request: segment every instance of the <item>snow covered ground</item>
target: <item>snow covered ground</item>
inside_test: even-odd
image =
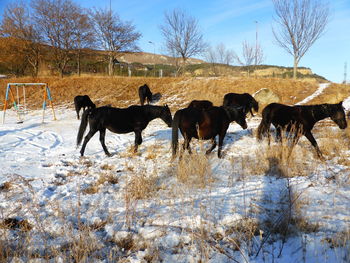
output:
[[[28,221],[33,228],[24,234],[17,228],[1,228],[1,241],[11,247],[34,251],[36,255],[31,262],[47,262],[66,262],[67,248],[75,248],[78,240],[85,244],[86,262],[114,262],[118,260],[125,262],[197,262],[202,261],[225,262],[350,262],[350,191],[350,166],[339,164],[336,157],[323,162],[317,159],[308,141],[302,140],[294,150],[297,164],[281,166],[276,159],[268,156],[269,149],[265,141],[259,143],[254,135],[261,117],[248,118],[248,130],[243,130],[235,123],[231,124],[224,142],[224,158],[217,159],[217,149],[208,157],[202,154],[209,144],[194,142],[194,148],[198,154],[183,157],[181,161],[171,159],[171,130],[159,119],[152,121],[143,133],[143,142],[137,155],[130,152],[134,139],[134,134],[115,134],[107,131],[106,144],[113,157],[108,157],[104,154],[97,134],[91,139],[82,159],[76,146],[76,137],[79,123],[72,108],[61,107],[56,109],[57,121],[53,121],[48,111],[43,124],[40,110],[27,113],[24,123],[18,124],[15,113],[11,109],[7,112],[5,124],[0,126],[0,159],[1,163],[0,180],[0,221],[10,218]],[[301,224],[290,223],[289,210],[293,210],[293,218],[299,218]],[[28,262],[28,256],[18,252],[15,258]],[[342,132],[337,127],[322,127],[332,133]],[[286,217],[291,226],[283,228]],[[322,140],[316,131],[316,140]],[[138,192],[142,199],[136,199]],[[10,184],[9,190],[4,186]]]

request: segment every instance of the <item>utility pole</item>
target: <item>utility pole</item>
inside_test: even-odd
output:
[[[154,76],[156,76],[156,72],[155,65],[156,61],[155,63],[155,46],[154,42],[150,41],[147,42],[153,45],[153,59],[154,61],[153,62]]]
[[[347,62],[345,62],[344,67],[344,79],[343,83],[346,84],[347,84]]]
[[[256,36],[255,43],[256,41],[255,46],[255,65],[256,67],[258,60],[257,62],[258,57],[257,59],[258,53],[258,21],[255,21],[256,27]]]

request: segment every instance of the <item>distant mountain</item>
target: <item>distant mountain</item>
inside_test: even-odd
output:
[[[293,74],[293,68],[273,65],[243,66],[236,66],[214,63],[209,63],[203,60],[194,58],[189,58],[186,64],[185,75],[198,76],[220,76],[225,75],[229,76],[240,77],[249,75],[263,77],[272,77],[291,78]],[[169,56],[143,52],[136,52],[132,53],[121,53],[117,58],[118,61],[125,63],[137,63],[150,66],[156,64],[158,69],[163,67],[160,65],[166,65],[168,70],[172,67],[176,65],[175,58]],[[322,82],[327,81],[324,77],[314,74],[310,68],[302,67],[298,67],[298,78],[311,79]],[[181,62],[181,58],[177,60]]]

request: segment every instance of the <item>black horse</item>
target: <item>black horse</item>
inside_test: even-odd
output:
[[[106,155],[110,156],[110,155],[105,144],[105,138],[106,128],[112,132],[122,134],[124,133],[135,132],[135,138],[134,151],[137,151],[138,147],[142,142],[141,132],[146,128],[149,122],[156,118],[161,118],[170,128],[172,123],[172,118],[170,110],[167,105],[163,106],[143,105],[145,106],[134,105],[127,108],[99,107],[100,108],[86,110],[83,114],[77,137],[77,146],[80,144],[88,123],[89,121],[90,129],[87,135],[86,135],[80,152],[83,157],[86,145],[93,135],[98,131],[100,132],[100,141]]]
[[[230,122],[235,121],[245,130],[247,127],[244,110],[243,112],[243,108],[227,107],[218,107],[214,106],[208,109],[188,108],[178,110],[174,116],[172,127],[172,153],[175,157],[178,146],[178,130],[179,128],[184,138],[183,150],[187,149],[190,153],[191,152],[189,144],[192,138],[207,140],[211,139],[212,145],[210,149],[208,149],[206,153],[208,154],[215,148],[217,144],[215,140],[217,134],[219,137],[218,157],[221,158],[221,152],[225,135],[229,126]]]
[[[147,84],[142,85],[144,86],[140,86],[138,92],[139,92],[139,96],[141,105],[144,105],[145,101],[146,101],[146,99],[148,104],[152,102],[152,91],[151,93],[150,89]]]
[[[188,106],[188,108],[194,108],[203,109],[207,109],[213,107],[213,103],[211,101],[207,100],[192,100]]]
[[[95,104],[92,102],[88,95],[79,95],[75,97],[74,100],[75,109],[77,114],[77,118],[79,121],[79,113],[81,109],[82,107],[83,109],[83,113],[85,110],[85,108],[92,109],[96,108]]]
[[[287,131],[292,131],[293,137],[293,144],[296,144],[301,134],[305,136],[315,148],[318,156],[322,158],[322,154],[318,146],[316,141],[311,132],[316,122],[329,117],[337,124],[340,129],[345,129],[347,126],[344,110],[342,106],[342,102],[335,104],[328,104],[297,106],[289,106],[276,103],[272,103],[265,107],[262,112],[262,119],[258,129],[257,136],[259,140],[263,137],[262,136],[267,134],[270,142],[270,126],[272,122],[276,129],[276,138],[281,139],[282,128]]]
[[[253,117],[254,115],[252,109],[254,109],[257,113],[259,109],[259,107],[258,102],[251,95],[247,93],[240,94],[236,93],[227,93],[224,97],[223,102],[223,106],[240,106],[244,107],[246,115],[249,111]]]

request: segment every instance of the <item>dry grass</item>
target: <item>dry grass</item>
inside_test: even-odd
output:
[[[158,191],[159,187],[157,186],[157,182],[158,178],[154,175],[148,175],[144,172],[140,172],[142,173],[132,175],[130,179],[127,183],[127,185],[125,189],[126,193],[125,194],[132,200],[137,200],[144,199],[152,197],[154,197],[155,192]]]
[[[332,83],[328,88],[324,90],[324,92],[309,102],[308,104],[312,104],[331,103],[337,103],[349,97],[350,91],[350,85]]]
[[[180,159],[176,168],[176,174],[177,178],[180,182],[185,184],[191,187],[193,186],[202,188],[206,187],[211,184],[214,180],[211,173],[211,169],[209,161],[208,156],[202,153],[191,153],[193,154],[184,153]]]
[[[9,191],[12,187],[12,183],[10,182],[4,182],[4,183],[0,185],[0,191]]]
[[[49,84],[55,104],[67,104],[73,107],[73,98],[77,95],[88,94],[98,106],[109,104],[116,107],[124,107],[133,104],[139,104],[138,91],[138,87],[146,83],[149,85],[153,93],[158,93],[162,94],[159,104],[169,104],[172,110],[176,110],[186,105],[193,99],[208,99],[213,101],[215,105],[221,105],[224,94],[231,92],[242,93],[244,92],[253,93],[263,88],[269,88],[280,96],[283,103],[292,104],[306,97],[314,92],[317,88],[317,83],[273,78],[232,78],[228,77],[216,78],[174,78],[116,77],[90,76],[85,76],[81,77],[68,77],[64,78],[52,77],[33,78],[27,77],[12,79],[0,79],[0,87],[3,87],[3,92],[0,91],[0,102],[4,101],[6,83],[13,82],[44,82]],[[35,87],[28,87],[26,93],[26,97],[28,106],[32,104],[36,107],[41,107],[42,91]],[[174,102],[174,96],[178,99]]]
[[[346,230],[335,233],[332,237],[326,238],[323,240],[331,245],[331,248],[342,247],[349,247],[350,249],[350,230],[348,229]]]

